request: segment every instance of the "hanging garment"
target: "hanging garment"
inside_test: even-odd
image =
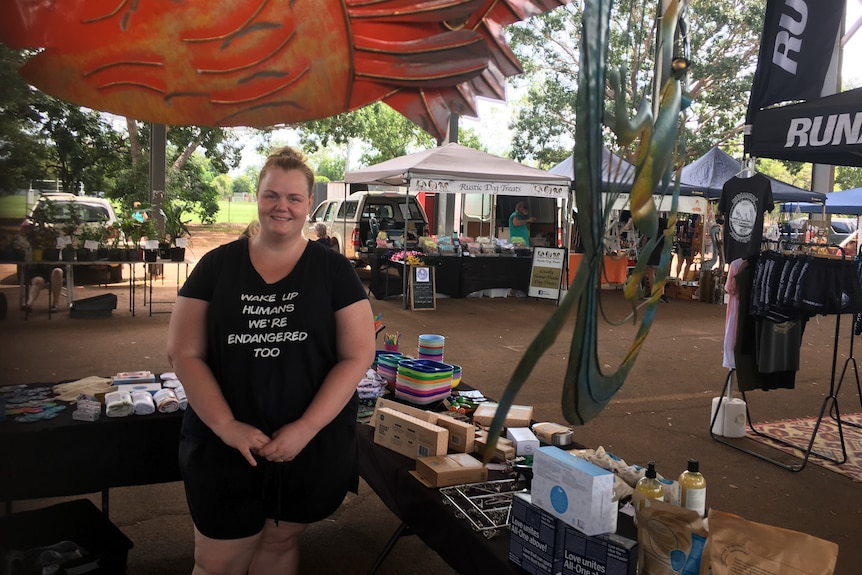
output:
[[[735,368],[734,346],[736,341],[736,335],[739,307],[739,301],[738,286],[736,278],[737,273],[743,266],[747,265],[747,261],[742,259],[731,261],[725,285],[725,291],[728,295],[728,302],[726,310],[726,320],[723,353],[723,367],[731,369]]]

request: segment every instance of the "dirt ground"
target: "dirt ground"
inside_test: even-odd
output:
[[[810,463],[795,474],[714,441],[708,431],[711,399],[720,392],[726,376],[722,363],[725,306],[674,299],[659,307],[655,324],[624,386],[597,418],[575,429],[576,442],[609,450],[630,464],[656,460],[659,473],[674,477],[683,470],[688,458],[697,458],[708,483],[707,506],[741,515],[747,519],[809,533],[839,544],[838,575],[856,575],[862,562],[862,499],[858,482]],[[71,319],[66,311],[48,318],[44,295],[27,321],[17,307],[18,293],[13,266],[0,264],[0,287],[10,304],[7,318],[0,323],[0,384],[46,382],[141,369],[168,371],[164,343],[171,303],[176,291],[175,266],[166,266],[167,278],[155,281],[152,317],[143,305],[143,283],[135,285],[136,316],[130,316],[128,284],[76,287],[75,299],[111,292],[121,301],[111,318]],[[436,311],[405,311],[400,298],[370,301],[376,313],[382,313],[387,332],[402,332],[402,351],[410,352],[421,333],[446,335],[445,360],[463,366],[463,380],[491,397],[500,397],[519,358],[556,306],[548,300],[509,298],[438,299]],[[133,575],[190,573],[192,562],[192,527],[179,483],[111,490],[111,518],[134,542],[127,571]],[[301,573],[317,574],[366,572],[399,523],[364,482],[358,495],[351,495],[332,517],[310,528],[305,537]],[[806,329],[795,389],[748,393],[752,418],[759,422],[817,415],[830,390],[836,317],[812,318]],[[518,396],[518,403],[533,405],[535,419],[564,422],[560,404],[563,378],[575,321],[569,320]],[[599,356],[603,369],[610,373],[626,352],[635,334],[620,290],[601,291],[607,321],[599,321]],[[414,536],[401,539],[378,572],[383,574],[444,573],[453,571]],[[189,256],[198,258],[207,250],[236,236],[232,233],[195,235]],[[838,395],[842,413],[862,411],[855,385],[849,380]],[[849,319],[844,317],[836,354],[839,374],[851,350]],[[55,500],[16,501],[15,511],[40,507]],[[858,443],[861,430],[845,426],[845,434]],[[16,471],[7,461],[3,473]],[[341,552],[330,552],[334,543]]]

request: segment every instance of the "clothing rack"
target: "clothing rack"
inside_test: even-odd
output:
[[[860,400],[860,409],[862,409],[862,384],[860,380],[858,365],[854,356],[855,325],[852,325],[849,347],[848,356],[844,363],[835,391],[836,398],[839,394],[849,367],[852,366],[853,373],[855,380],[857,394]],[[836,409],[830,410],[830,417],[840,425],[840,415]],[[850,421],[844,421],[843,424],[862,430],[862,424],[857,423]]]
[[[862,403],[862,386],[860,382],[857,365],[853,356],[853,327],[851,323],[851,336],[849,357],[844,364],[840,378],[836,384],[839,337],[841,326],[841,315],[840,311],[836,315],[829,393],[823,400],[816,422],[806,445],[799,445],[782,438],[771,435],[757,428],[752,419],[745,391],[739,390],[745,405],[746,424],[753,434],[773,441],[801,452],[801,456],[786,454],[782,461],[765,453],[747,448],[744,441],[731,441],[713,431],[721,409],[716,409],[711,419],[709,431],[713,440],[793,472],[798,472],[804,469],[811,455],[836,464],[843,464],[848,460],[843,431],[844,424],[862,427],[851,422],[842,422],[838,404],[838,394],[848,367],[852,364],[856,379],[857,388]],[[840,440],[841,450],[840,458],[814,450],[815,440],[827,408],[830,416],[836,423]],[[721,397],[732,397],[732,382],[736,368],[729,371],[722,389]],[[824,245],[782,240],[782,245],[788,245],[816,247],[824,247]],[[840,257],[843,266],[847,264],[846,254],[841,246],[830,244],[827,248],[838,248],[841,253]],[[791,458],[792,463],[787,463],[787,458]],[[824,257],[813,254],[810,257]]]

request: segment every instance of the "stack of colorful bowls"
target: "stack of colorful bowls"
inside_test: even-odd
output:
[[[377,360],[376,371],[386,382],[387,389],[394,392],[395,388],[398,366],[398,362],[405,357],[403,354],[398,352],[378,353],[376,357]]]
[[[452,383],[451,385],[452,389],[456,388],[459,384],[461,380],[462,376],[462,370],[461,366],[452,364],[453,371],[452,378]]]
[[[418,345],[418,358],[431,360],[439,362],[443,362],[444,356],[444,351],[445,337],[441,335],[431,334],[423,334],[419,336]]]
[[[395,387],[395,396],[415,405],[429,405],[447,398],[450,394],[453,369],[451,365],[427,359],[406,359],[401,359],[398,363]]]

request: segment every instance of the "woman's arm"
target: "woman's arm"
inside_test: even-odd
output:
[[[338,361],[327,375],[321,387],[301,418],[281,428],[273,434],[273,441],[260,451],[260,455],[272,459],[292,460],[313,437],[339,414],[355,392],[359,382],[373,363],[375,351],[375,338],[372,309],[368,300],[362,299],[336,312],[336,342]]]
[[[168,358],[185,390],[189,403],[200,418],[224,443],[239,450],[251,465],[257,465],[252,454],[269,443],[269,437],[258,429],[236,420],[212,372],[206,362],[206,316],[208,301],[179,296],[175,304],[170,319],[167,343]]]

